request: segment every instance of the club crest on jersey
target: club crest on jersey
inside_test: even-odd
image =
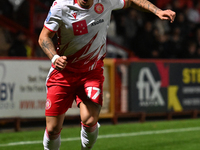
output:
[[[51,108],[51,102],[48,98],[46,101],[46,104],[45,109],[47,110]]]
[[[104,7],[101,3],[97,3],[94,7],[95,12],[99,14],[100,14],[104,11]]]

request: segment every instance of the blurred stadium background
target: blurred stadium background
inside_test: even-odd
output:
[[[107,57],[105,60],[105,66],[104,103],[99,121],[117,124],[119,120],[134,121],[139,121],[143,122],[147,120],[160,119],[165,119],[169,120],[179,118],[199,118],[200,110],[200,10],[200,0],[149,0],[162,9],[173,9],[178,14],[175,21],[172,25],[169,22],[160,20],[150,13],[146,13],[131,9],[117,10],[112,12],[111,22],[107,38]],[[37,43],[38,37],[53,0],[1,0],[0,9],[0,132],[6,129],[13,129],[18,132],[23,127],[34,127],[39,125],[45,127],[44,111],[45,103],[45,80],[50,66],[50,62]],[[66,115],[66,124],[71,123],[79,123],[79,110],[74,106]]]

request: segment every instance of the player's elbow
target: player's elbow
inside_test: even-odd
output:
[[[41,46],[43,39],[41,36],[41,34],[38,39],[38,44]]]

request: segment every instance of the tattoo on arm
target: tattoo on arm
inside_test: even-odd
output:
[[[131,0],[131,1],[140,7],[149,11],[155,14],[156,14],[158,10],[161,10],[158,8],[153,4],[147,0]]]
[[[49,58],[53,57],[55,54],[53,54],[52,50],[54,47],[53,43],[51,41],[47,40],[43,40],[41,44],[41,47],[45,53],[46,53]],[[50,56],[51,55],[53,56]]]

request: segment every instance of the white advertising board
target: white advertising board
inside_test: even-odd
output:
[[[15,117],[26,118],[36,118],[45,117],[45,113],[46,91],[45,81],[51,64],[49,60],[38,60],[30,59],[32,60],[26,59],[22,60],[12,59],[2,59],[0,62],[0,118],[11,118]],[[69,110],[66,114],[73,115],[78,115],[80,110],[73,105],[74,108]]]

